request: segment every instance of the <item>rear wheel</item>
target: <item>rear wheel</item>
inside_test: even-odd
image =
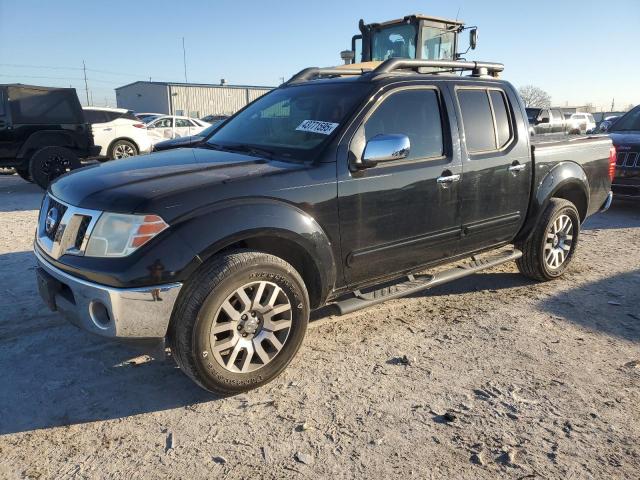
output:
[[[31,158],[29,173],[34,182],[44,189],[47,189],[50,183],[58,177],[68,172],[81,166],[80,162],[76,154],[69,149],[63,147],[52,146],[45,147],[35,152]]]
[[[560,277],[566,270],[573,258],[577,246],[580,226],[580,217],[573,203],[563,199],[552,198],[545,210],[535,230],[526,241],[516,245],[523,253],[522,257],[517,260],[517,265],[521,273],[530,278],[542,281]]]
[[[305,335],[309,316],[309,303],[307,290],[299,274],[290,264],[275,256],[253,251],[243,251],[220,256],[201,269],[184,288],[174,310],[169,335],[171,349],[180,368],[200,386],[214,393],[225,395],[237,393],[261,386],[278,376],[297,353]]]
[[[127,140],[122,139],[118,140],[111,145],[108,152],[109,158],[114,159],[126,158],[138,155],[138,150],[135,145],[131,142]]]

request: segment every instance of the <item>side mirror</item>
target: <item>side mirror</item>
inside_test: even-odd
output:
[[[474,28],[469,31],[469,45],[472,50],[473,50],[477,47],[478,35],[477,28]]]
[[[366,145],[362,157],[361,166],[364,168],[373,167],[379,163],[403,159],[407,157],[410,151],[410,140],[406,135],[400,134],[379,134],[369,140]]]

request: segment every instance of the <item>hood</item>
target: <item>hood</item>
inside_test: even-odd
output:
[[[640,147],[640,131],[634,130],[636,131],[632,131],[616,132],[615,131],[608,133],[616,147],[625,146]],[[638,150],[635,147],[634,150]]]
[[[154,145],[154,151],[166,150],[167,149],[192,146],[196,143],[200,142],[204,137],[195,135],[193,136],[189,136],[179,137],[169,140],[159,142]]]
[[[57,198],[69,204],[82,208],[123,213],[159,213],[165,220],[220,200],[252,195],[257,191],[260,196],[266,195],[271,186],[282,185],[281,176],[288,172],[308,168],[306,165],[270,160],[240,153],[203,149],[171,150],[93,165],[74,171],[59,178],[51,184],[50,191]],[[255,188],[255,181],[261,182],[259,189]]]

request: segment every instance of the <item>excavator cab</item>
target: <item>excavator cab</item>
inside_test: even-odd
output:
[[[367,24],[361,19],[359,23],[360,34],[353,36],[351,49],[341,53],[342,58],[346,64],[383,61],[393,57],[428,60],[456,60],[461,57],[458,51],[458,36],[465,29],[470,29],[469,48],[474,49],[477,42],[477,27],[465,27],[463,22],[421,15],[410,15],[403,18],[382,23],[375,23]]]

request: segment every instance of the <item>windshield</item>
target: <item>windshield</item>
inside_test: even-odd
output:
[[[376,61],[381,61],[396,57],[409,58],[416,58],[416,48],[417,30],[415,25],[407,24],[395,25],[383,28],[373,34],[372,45],[371,60]]]
[[[640,104],[623,116],[617,119],[613,125],[610,129],[610,131],[625,131],[636,130],[640,131]]]
[[[219,148],[243,146],[257,147],[283,159],[290,159],[300,161],[312,160],[367,94],[371,90],[361,83],[350,83],[318,84],[311,83],[302,85],[277,89],[261,97],[223,124],[207,141],[208,146]]]

